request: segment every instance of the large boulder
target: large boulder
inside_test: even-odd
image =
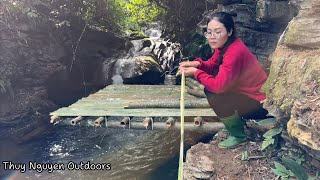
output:
[[[305,149],[313,156],[319,159],[320,141],[319,131],[320,121],[319,108],[320,100],[319,96],[320,90],[320,45],[320,40],[319,35],[320,27],[316,22],[320,21],[319,13],[320,5],[317,0],[307,0],[305,1],[294,1],[300,10],[299,14],[289,24],[286,30],[280,38],[277,48],[270,58],[272,62],[271,67],[270,74],[267,82],[263,88],[267,95],[268,100],[266,106],[272,113],[280,117],[286,117],[290,119],[287,125],[287,129],[290,136],[299,143],[299,145]]]
[[[320,8],[319,1],[315,0],[307,0],[299,4],[301,8],[299,15],[292,20],[289,25],[284,40],[285,45],[292,47],[300,47],[310,49],[319,49],[320,47],[320,28],[319,19]]]
[[[124,83],[131,84],[157,84],[159,83],[162,72],[162,70],[156,59],[152,56],[137,56],[133,58],[123,59],[122,61],[118,61],[120,64],[120,75],[122,78]]]
[[[319,87],[320,79],[319,81],[320,73],[320,58],[318,55],[320,52],[320,50],[292,49],[280,44],[270,58],[272,62],[271,67],[270,74],[266,83],[263,89],[267,94],[269,105],[270,103],[269,109],[271,109],[275,115],[282,116],[290,116],[294,101],[300,100],[309,95],[315,91],[319,92],[319,89],[311,89],[310,86],[314,86]]]

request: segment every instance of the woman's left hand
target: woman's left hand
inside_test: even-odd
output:
[[[194,67],[180,67],[180,71],[183,72],[184,72],[185,76],[193,76],[196,70],[197,72],[198,69]]]

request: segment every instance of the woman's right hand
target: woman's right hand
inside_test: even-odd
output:
[[[195,68],[199,66],[200,64],[200,62],[198,61],[191,61],[187,62],[183,62],[179,63],[179,68],[180,70],[182,66],[184,68],[191,67],[195,67]]]

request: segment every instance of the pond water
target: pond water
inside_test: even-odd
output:
[[[1,145],[0,152],[0,158],[1,162],[0,167],[0,175],[5,179],[17,180],[28,179],[137,179],[141,180],[148,179],[177,179],[177,174],[179,157],[180,131],[156,130],[135,130],[111,129],[87,127],[55,126],[52,125],[35,139],[22,143],[16,143],[13,141],[5,139],[0,140]],[[200,141],[204,142],[211,139],[212,135],[200,132],[193,132],[185,131],[185,149]],[[40,173],[35,170],[29,170],[30,166],[29,161],[38,163],[61,164],[66,170],[56,170],[49,173],[47,169]],[[81,161],[84,163],[105,164],[110,163],[111,171],[108,167],[103,170],[67,170],[73,165],[71,161],[78,165]],[[3,161],[11,161],[14,163],[26,163],[26,172],[3,170],[4,166]]]

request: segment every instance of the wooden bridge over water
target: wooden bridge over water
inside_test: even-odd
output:
[[[180,121],[180,86],[176,85],[110,85],[93,94],[79,100],[68,107],[61,108],[56,111],[51,113],[51,123],[66,125],[73,125],[131,129],[180,129]],[[218,122],[216,115],[207,102],[206,98],[199,98],[186,93],[185,100],[185,120],[186,118],[185,128],[188,129],[212,131],[221,129],[223,127],[222,123]]]

